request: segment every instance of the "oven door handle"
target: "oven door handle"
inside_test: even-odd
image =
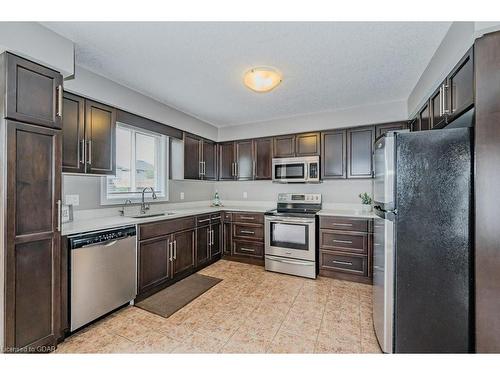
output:
[[[314,266],[315,264],[314,262],[308,261],[302,261],[289,259],[278,257],[273,256],[269,255],[266,255],[266,258],[270,260],[282,263],[297,265]]]
[[[312,224],[316,221],[313,219],[280,219],[270,218],[266,218],[266,221],[270,223],[274,222],[279,223],[299,223],[308,224]]]

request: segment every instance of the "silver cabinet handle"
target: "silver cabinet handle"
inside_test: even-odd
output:
[[[441,118],[443,115],[443,85],[441,85],[439,89],[439,114]]]
[[[332,263],[336,264],[347,265],[352,266],[353,264],[352,262],[348,262],[342,261],[333,260]]]
[[[352,241],[348,240],[335,240],[334,238],[333,242],[336,243],[352,244]]]
[[[79,147],[80,145],[79,150],[81,150],[80,158],[79,162],[82,164],[86,163],[85,162],[85,141],[83,138],[80,142]]]
[[[207,238],[208,244],[210,247],[211,243],[211,232],[209,228],[207,228]]]
[[[345,226],[352,227],[352,224],[346,223],[333,223],[334,226]]]
[[[172,261],[173,260],[172,257],[173,252],[172,249],[173,242],[170,242],[169,240],[168,245],[168,255],[169,261]]]
[[[211,245],[214,245],[214,230],[211,230]]]
[[[57,202],[57,231],[60,232],[61,232],[61,214],[62,216],[61,207],[61,201],[60,198]]]
[[[56,90],[57,92],[57,109],[56,114],[58,117],[62,117],[63,99],[63,90],[62,85],[58,85]]]
[[[244,251],[248,251],[254,253],[255,251],[255,249],[248,248],[244,247],[239,248]]]
[[[200,177],[204,174],[203,173],[202,161],[199,161],[199,175]]]
[[[256,218],[254,217],[244,216],[240,216],[240,219],[254,220]]]
[[[256,177],[256,161],[253,161],[253,170],[252,168],[253,174],[252,172],[253,176],[254,180]]]
[[[231,176],[234,177],[235,175],[235,167],[234,169],[235,164],[233,161],[232,164],[231,169],[232,167]]]
[[[207,162],[203,161],[203,174],[206,175],[206,163]]]
[[[205,222],[210,221],[210,218],[206,218],[208,219],[198,220],[198,223],[202,223]]]
[[[173,257],[174,261],[176,259],[177,251],[177,247],[176,240],[174,240],[173,243],[174,253]]]
[[[91,140],[87,140],[88,149],[87,162],[90,166],[92,163],[92,142]]]
[[[444,84],[443,87],[443,114],[445,114],[445,115],[449,113],[449,109],[447,107],[446,103],[448,88],[448,84]]]
[[[213,217],[212,220],[221,219],[221,216],[217,216],[219,217]]]
[[[240,233],[247,234],[252,234],[252,235],[256,233],[254,231],[242,230],[241,229]]]

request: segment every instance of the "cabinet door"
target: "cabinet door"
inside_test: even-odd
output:
[[[254,179],[259,180],[268,180],[272,179],[272,138],[261,138],[254,140],[254,149],[255,153],[254,158]]]
[[[232,251],[231,252],[232,246],[232,227],[230,222],[224,222],[223,227],[223,251],[224,255],[231,255]]]
[[[419,129],[420,131],[429,130],[430,128],[430,110],[429,103],[426,103],[419,112],[418,117],[419,125]]]
[[[235,171],[235,163],[234,142],[229,142],[227,143],[223,143],[219,145],[219,180],[234,180],[236,176]]]
[[[295,157],[295,135],[287,135],[283,136],[274,137],[274,141],[273,154],[274,157]]]
[[[210,233],[209,235],[210,228],[209,226],[205,226],[196,229],[196,267],[202,265],[208,261],[210,256],[209,247],[209,243]]]
[[[217,256],[222,253],[222,225],[219,223],[215,224],[211,224],[212,237],[212,243],[210,247],[210,253],[211,259],[215,259],[213,258]]]
[[[377,139],[379,137],[390,131],[395,131],[402,130],[407,128],[407,124],[406,121],[402,121],[398,122],[394,122],[385,124],[379,124],[375,126],[376,133],[375,135]]]
[[[320,133],[308,133],[304,134],[299,134],[295,136],[296,141],[296,145],[295,152],[296,156],[315,156],[320,154]]]
[[[201,144],[201,140],[198,138],[185,133],[184,136],[184,178],[197,180],[201,178],[201,149],[200,151]]]
[[[348,155],[348,169],[347,178],[371,178],[373,173],[373,163],[372,159],[374,138],[375,131],[374,127],[363,127],[359,128],[347,129],[348,149],[347,147]]]
[[[168,280],[171,276],[169,246],[170,240],[170,236],[139,242],[138,251],[138,261],[139,265],[138,276],[138,292],[139,294],[147,290]]]
[[[448,86],[449,100],[447,109],[451,117],[453,118],[460,115],[465,110],[469,108],[474,103],[474,81],[473,58],[473,52],[472,47],[465,56],[461,60],[448,77]]]
[[[86,109],[85,118],[85,136],[87,144],[86,155],[87,168],[86,173],[104,175],[114,175],[116,172],[116,162],[115,158],[116,144],[116,111],[114,108],[95,102],[86,99],[85,104]]]
[[[5,287],[5,335],[4,348],[40,351],[51,350],[47,346],[55,345],[60,332],[60,305],[61,301],[60,270],[60,248],[59,207],[61,196],[61,158],[62,148],[60,131],[43,127],[7,121],[6,156],[6,203],[5,232],[6,236],[5,249]]]
[[[195,237],[195,230],[194,229],[186,231],[172,234],[173,246],[173,278],[180,274],[193,268],[195,263],[194,257]]]
[[[410,121],[408,127],[411,133],[412,132],[419,131],[419,126],[418,115],[411,120]]]
[[[346,178],[346,149],[347,145],[346,138],[346,130],[334,130],[322,133],[322,152],[321,156],[322,162],[322,178],[327,179]]]
[[[7,77],[6,82],[6,117],[11,119],[43,126],[54,128],[61,128],[62,120],[62,81],[63,83],[62,75],[55,71],[14,55],[7,53],[6,58]]]
[[[252,180],[253,178],[254,167],[253,164],[253,144],[251,139],[247,141],[241,141],[235,142],[236,146],[236,172],[238,180]]]
[[[443,111],[444,111],[443,104],[444,106],[444,88],[445,84],[443,82],[436,91],[432,95],[430,99],[430,128],[439,128],[443,127],[446,121],[446,118]]]
[[[217,180],[217,147],[216,143],[208,141],[203,141],[202,144],[203,169],[204,174],[203,175],[203,179],[208,180]]]
[[[62,144],[63,153],[62,162],[63,172],[76,173],[85,173],[85,136],[84,132],[85,126],[84,122],[85,104],[85,99],[81,97],[65,92],[63,102],[64,113],[63,122],[63,146]]]

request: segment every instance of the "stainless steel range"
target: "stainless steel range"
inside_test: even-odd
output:
[[[322,203],[321,194],[302,194],[280,193],[278,197],[277,209],[265,212],[265,270],[311,278],[315,279],[317,274],[316,259],[316,214],[321,208]]]

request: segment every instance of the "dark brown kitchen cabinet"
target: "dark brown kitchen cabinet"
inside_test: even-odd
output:
[[[268,180],[272,179],[272,155],[273,143],[272,138],[260,138],[254,140],[254,180]]]
[[[373,145],[375,138],[375,128],[372,126],[368,127],[351,128],[347,130],[347,178],[371,178],[373,174],[373,162],[372,158],[373,152]]]
[[[410,131],[411,132],[419,131],[418,125],[419,126],[418,120],[418,116],[416,116],[410,120],[409,123],[408,128]]]
[[[210,225],[199,227],[196,230],[196,267],[201,266],[209,261],[210,257],[209,241],[210,237]]]
[[[236,163],[235,162],[235,149],[234,142],[228,142],[219,144],[219,180],[233,180],[236,178],[235,167]]]
[[[286,135],[284,136],[280,136],[274,137],[273,141],[274,145],[273,150],[273,157],[295,157],[295,135]]]
[[[62,125],[62,111],[63,79],[60,73],[10,53],[6,53],[5,56],[6,72],[7,71],[6,77],[5,118],[47,127],[60,129]]]
[[[173,267],[173,277],[179,276],[181,274],[191,270],[194,266],[195,262],[194,260],[195,252],[195,229],[191,229],[186,231],[174,233],[172,236],[171,240],[173,243],[171,252],[174,254],[171,254]]]
[[[115,158],[116,150],[116,110],[112,107],[86,99],[85,104],[85,119],[86,157],[87,168],[86,172],[90,174],[107,175],[116,175],[116,162]]]
[[[344,130],[335,130],[324,132],[322,134],[322,142],[321,140],[322,150],[321,154],[322,156],[322,179],[331,179],[346,178],[346,160],[347,150],[346,152],[347,143],[346,139],[347,135],[345,128]]]
[[[449,115],[449,121],[451,121],[473,105],[474,101],[474,78],[473,55],[473,48],[471,48],[455,67],[448,77],[448,99],[447,108]]]
[[[236,178],[239,180],[252,180],[254,173],[253,143],[252,140],[247,140],[243,141],[239,141],[235,142],[236,160]]]
[[[232,231],[231,229],[232,225],[229,219],[229,221],[224,220],[223,225],[223,242],[222,247],[223,245],[223,255],[231,255],[232,253]]]
[[[319,131],[314,133],[297,134],[295,137],[296,146],[295,149],[295,156],[315,156],[320,154],[320,141],[321,137]]]
[[[76,173],[85,173],[85,131],[85,98],[65,92],[63,100],[64,115],[62,124],[63,128],[62,137],[63,135],[63,143],[62,147],[63,151],[63,172]]]
[[[185,133],[184,136],[184,178],[186,179],[217,180],[217,146],[215,142],[209,141],[193,135]]]
[[[210,249],[210,254],[211,260],[218,256],[222,253],[222,242],[223,244],[222,235],[222,224],[223,223],[219,222],[211,225],[212,237]]]
[[[61,156],[62,150],[60,130],[6,120],[3,125],[6,129],[5,178],[5,202],[6,206],[5,227],[5,269],[5,307],[4,344],[3,351],[50,351],[60,334],[60,309],[61,297],[60,274],[60,224],[59,215],[61,192]]]
[[[446,117],[444,112],[445,98],[446,82],[443,82],[430,97],[430,128],[434,129],[435,128],[439,128],[443,127],[446,123]]]
[[[430,109],[429,102],[426,102],[426,103],[420,110],[418,114],[419,127],[419,131],[430,130]]]
[[[184,179],[200,179],[201,171],[202,170],[200,164],[201,160],[200,138],[184,133]]]
[[[398,122],[393,122],[389,123],[379,124],[375,126],[375,135],[377,139],[379,137],[390,131],[396,131],[403,130],[407,128],[407,122],[405,121],[400,121]]]
[[[139,252],[138,259],[139,266],[138,275],[138,295],[149,289],[163,283],[171,278],[170,251],[170,236],[168,236],[140,242],[138,248]]]

